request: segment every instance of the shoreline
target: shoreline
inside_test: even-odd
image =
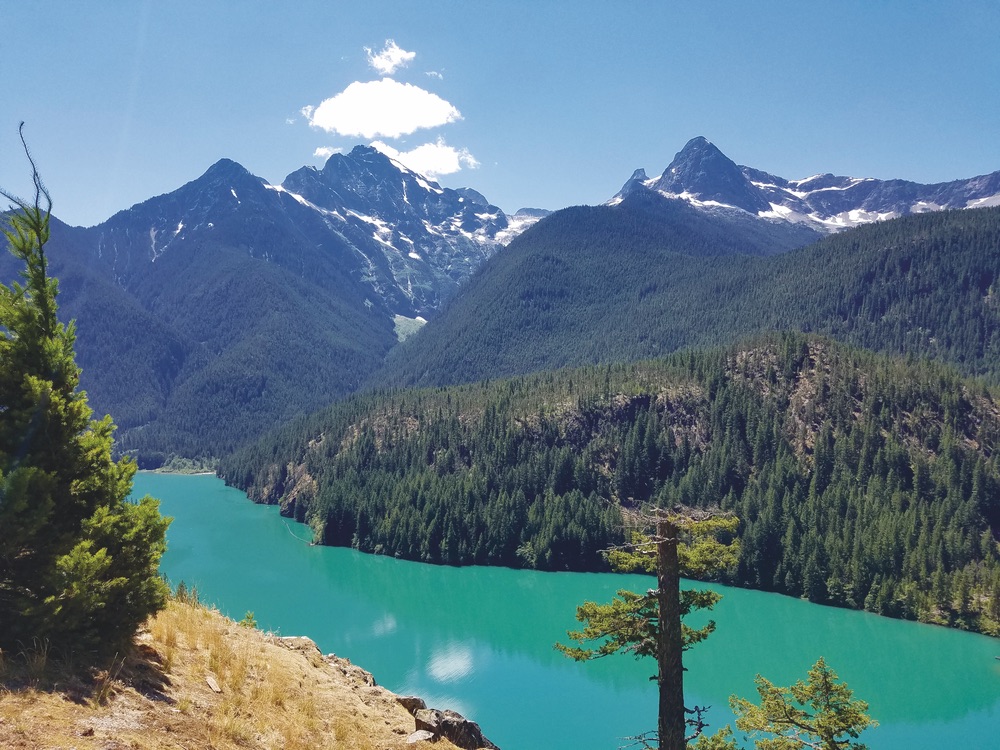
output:
[[[216,472],[212,471],[187,471],[175,470],[153,469],[137,469],[136,473],[151,474],[186,476],[217,476]]]

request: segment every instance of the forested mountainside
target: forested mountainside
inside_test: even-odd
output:
[[[734,583],[823,602],[995,633],[1000,632],[1000,563],[996,538],[1000,528],[1000,405],[984,384],[961,379],[953,369],[939,364],[892,359],[802,334],[771,334],[742,346],[705,353],[679,353],[659,361],[589,367],[439,389],[381,391],[355,396],[287,427],[223,461],[220,475],[259,502],[280,504],[283,513],[310,524],[319,542],[429,562],[588,570],[605,569],[600,550],[624,540],[623,517],[648,505],[720,506],[739,515],[742,552]]]
[[[112,413],[118,426],[117,450],[136,454],[142,467],[158,467],[170,454],[193,458],[217,456],[303,412],[314,410],[353,391],[367,374],[377,368],[396,339],[390,317],[364,306],[365,294],[348,277],[325,285],[246,253],[245,249],[213,241],[183,244],[156,261],[154,274],[143,281],[140,291],[128,289],[104,273],[80,238],[79,231],[53,221],[52,239],[47,248],[51,273],[60,280],[60,318],[76,321],[81,382],[98,414]],[[13,279],[12,255],[0,252],[0,270]]]
[[[417,315],[431,315],[478,263],[499,247],[498,234],[512,232],[505,215],[476,191],[443,189],[370,148],[359,147],[349,154],[334,154],[322,170],[303,168],[290,175],[282,186],[269,185],[232,161],[222,159],[200,177],[173,191],[124,210],[94,228],[69,227],[54,220],[47,255],[61,284],[60,306],[64,319],[76,318],[84,385],[96,410],[116,415],[119,450],[135,453],[143,467],[155,467],[172,454],[193,458],[219,456],[279,423],[350,393],[379,366],[397,339],[398,323],[418,324]],[[0,252],[0,279],[15,279],[18,264],[5,252]]]
[[[47,254],[62,285],[61,314],[77,320],[82,381],[95,409],[117,419],[117,450],[134,454],[143,468],[153,468],[175,456],[212,461],[284,421],[344,397],[364,385],[440,385],[582,364],[656,357],[687,346],[725,345],[749,333],[779,329],[821,332],[863,347],[938,358],[996,382],[998,361],[996,294],[1000,208],[928,214],[851,230],[798,251],[820,235],[814,228],[716,204],[748,180],[755,191],[763,174],[746,175],[704,139],[694,139],[672,165],[670,190],[639,180],[607,206],[571,208],[543,218],[535,211],[512,221],[474,190],[446,190],[367,147],[332,156],[322,170],[302,168],[276,187],[225,158],[173,193],[149,199],[92,228],[69,227],[54,220]],[[991,189],[992,180],[972,180],[949,193],[957,203]],[[14,260],[0,252],[0,278],[16,276]],[[538,218],[537,224],[487,261],[507,238]],[[817,195],[846,188],[813,179]],[[846,191],[871,197],[867,181]],[[427,317],[433,323],[398,347]],[[913,193],[892,189],[897,201]]]
[[[768,258],[715,250],[711,242],[668,242],[655,222],[639,211],[613,215],[608,207],[569,209],[555,213],[513,241],[506,250],[483,265],[436,319],[390,354],[387,366],[374,377],[375,385],[443,385],[588,363],[625,361],[658,356],[686,347],[724,345],[749,334],[770,330],[818,332],[855,345],[884,352],[916,355],[953,363],[965,374],[1000,380],[1000,311],[996,281],[1000,272],[1000,208],[928,213],[867,225],[830,236],[810,246]],[[643,199],[675,203],[646,192]]]
[[[77,319],[82,382],[96,411],[116,415],[118,450],[134,454],[145,469],[177,456],[210,461],[255,439],[272,426],[343,397],[364,385],[438,385],[582,364],[659,356],[686,346],[724,345],[747,333],[777,329],[819,331],[860,346],[929,356],[956,363],[965,373],[995,377],[997,210],[927,215],[846,232],[806,250],[796,250],[821,235],[812,225],[761,216],[725,202],[767,183],[767,175],[736,166],[704,139],[693,139],[671,164],[669,185],[633,179],[609,206],[571,208],[546,217],[532,211],[511,220],[473,189],[447,190],[367,147],[332,156],[322,170],[303,168],[272,186],[226,158],[186,185],[120,212],[95,228],[68,227],[55,221],[47,253],[62,284],[62,317]],[[918,196],[904,184],[871,192],[870,181],[807,180],[817,196],[898,201]],[[988,201],[993,178],[957,183],[918,210]],[[398,343],[438,311],[459,290],[443,316],[395,352]],[[489,261],[499,246],[534,220],[538,224]],[[0,278],[16,276],[13,260],[0,252]]]

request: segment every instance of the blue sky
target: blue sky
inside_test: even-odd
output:
[[[504,210],[600,203],[612,196],[637,166],[657,175],[690,137],[705,135],[736,161],[792,179],[826,171],[854,176],[938,182],[1000,170],[1000,2],[851,1],[615,2],[494,2],[422,0],[343,2],[24,2],[0,0],[4,29],[0,57],[5,84],[0,111],[0,185],[16,192],[27,190],[27,172],[18,151],[17,126],[21,120],[55,202],[55,215],[71,224],[92,225],[148,197],[172,191],[227,156],[274,184],[304,164],[322,166],[324,154],[369,142],[433,171],[442,185],[475,187]]]

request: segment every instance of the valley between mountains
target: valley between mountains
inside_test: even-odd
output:
[[[54,224],[49,251],[64,317],[77,320],[77,349],[90,404],[118,423],[117,446],[144,467],[216,466],[225,480],[311,527],[318,541],[435,563],[588,570],[605,568],[599,550],[622,541],[621,514],[652,505],[722,506],[741,517],[742,559],[730,582],[822,602],[1000,634],[1000,410],[994,388],[1000,378],[1000,172],[938,185],[821,175],[793,181],[735,163],[703,137],[686,144],[659,178],[638,170],[605,205],[505,213],[477,191],[445,189],[366,146],[332,156],[322,169],[302,168],[273,186],[226,159],[174,192],[140,203],[91,228]],[[15,266],[5,258],[0,269],[10,279]]]

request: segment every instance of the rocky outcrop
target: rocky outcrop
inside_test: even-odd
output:
[[[276,643],[290,650],[302,654],[313,667],[320,667],[324,662],[324,658],[320,650],[314,641],[308,637],[298,636],[279,637],[275,636],[273,640]]]
[[[413,744],[423,741],[434,741],[446,739],[463,750],[500,750],[497,746],[484,736],[478,724],[453,711],[428,708],[424,699],[414,696],[396,696],[395,701],[413,716],[415,721],[415,731],[407,737],[407,742]],[[334,654],[323,655],[316,643],[306,637],[273,637],[274,642],[288,649],[302,654],[313,667],[327,666],[338,671],[358,687],[376,688],[379,692],[389,694],[387,690],[379,687],[371,673]]]
[[[422,698],[411,696],[397,696],[396,701],[413,716],[419,710],[427,708],[426,703]]]
[[[484,736],[478,724],[465,718],[456,712],[448,710],[426,709],[418,709],[414,715],[417,732],[429,732],[432,738],[436,739],[445,738],[457,746],[466,750],[500,750]]]

